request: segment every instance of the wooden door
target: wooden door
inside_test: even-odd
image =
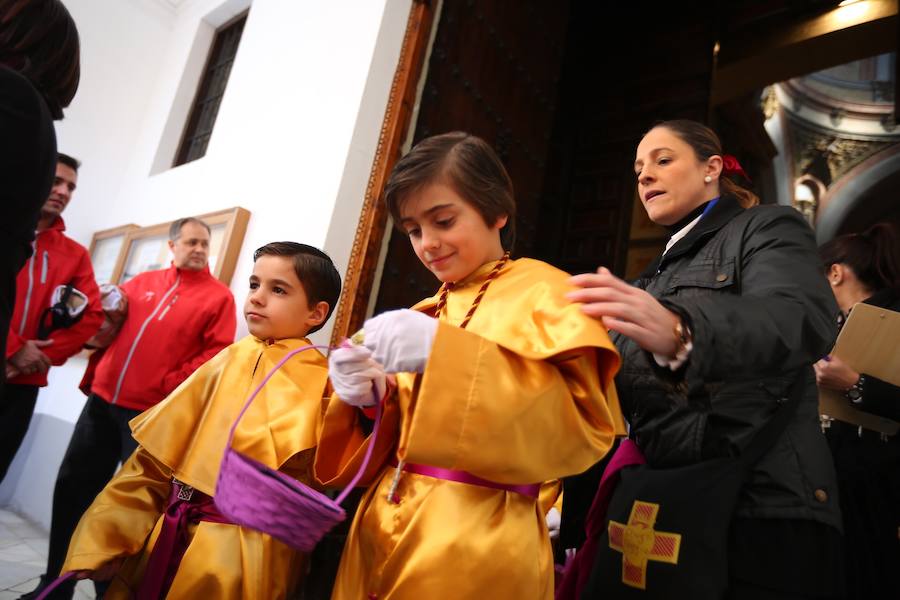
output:
[[[413,140],[460,129],[482,137],[496,149],[512,177],[517,199],[517,255],[533,255],[550,139],[553,125],[568,19],[568,2],[557,0],[501,0],[479,1],[447,0],[443,3]],[[409,306],[435,292],[440,282],[416,259],[406,235],[393,230],[374,312]]]

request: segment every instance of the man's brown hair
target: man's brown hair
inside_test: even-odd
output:
[[[411,151],[398,161],[392,171],[384,192],[387,207],[399,228],[401,208],[410,195],[433,183],[445,183],[474,207],[490,228],[505,214],[508,218],[506,224],[500,231],[501,244],[505,250],[511,251],[515,242],[515,219],[516,207],[512,182],[505,168],[494,150],[482,138],[463,132],[451,132],[426,138],[414,146]]]

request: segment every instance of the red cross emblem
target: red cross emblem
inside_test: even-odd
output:
[[[635,500],[627,524],[610,521],[608,528],[610,548],[623,553],[622,580],[624,584],[641,589],[646,589],[647,564],[650,560],[672,564],[677,564],[681,540],[681,534],[662,532],[658,532],[653,529],[660,507],[656,504]]]

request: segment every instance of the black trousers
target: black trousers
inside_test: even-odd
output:
[[[59,574],[64,562],[71,537],[82,515],[113,476],[119,463],[125,461],[136,449],[137,443],[132,437],[128,422],[142,411],[113,406],[97,395],[91,394],[77,422],[70,442],[59,470],[54,492],[46,577],[50,582]],[[59,586],[51,596],[54,600],[71,598],[74,588],[74,582],[66,581],[72,585]],[[98,597],[102,597],[106,585],[98,585]]]
[[[39,387],[34,385],[23,385],[6,383],[0,390],[0,482],[2,482],[27,432],[34,410]]]

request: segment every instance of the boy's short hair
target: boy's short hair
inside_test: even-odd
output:
[[[296,242],[283,241],[266,244],[255,251],[253,257],[254,263],[262,256],[278,256],[291,258],[295,272],[305,292],[310,306],[322,301],[326,302],[329,307],[326,317],[321,324],[310,329],[309,334],[317,331],[323,327],[330,317],[336,306],[341,292],[341,278],[329,255],[314,247]]]
[[[490,228],[504,214],[509,218],[500,232],[501,247],[510,252],[513,248],[516,234],[516,208],[512,181],[501,161],[490,145],[477,136],[457,131],[429,137],[416,144],[394,167],[385,188],[385,201],[397,227],[400,227],[400,211],[408,196],[433,183],[443,183],[449,186],[476,209]]]

